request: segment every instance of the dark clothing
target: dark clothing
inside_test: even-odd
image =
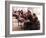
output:
[[[40,26],[40,24],[37,20],[37,23],[28,22],[24,23],[24,30],[39,30]]]
[[[36,30],[40,29],[40,24],[38,20],[38,19],[35,18],[33,22],[33,20],[32,16],[30,16],[27,18],[31,21],[29,22],[24,23],[24,30]]]

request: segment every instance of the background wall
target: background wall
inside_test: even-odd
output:
[[[0,0],[0,38],[5,38],[4,36],[5,36],[5,0]],[[39,36],[24,36],[24,37],[16,37],[16,38],[46,38],[46,26],[45,26],[45,35],[39,35]],[[46,0],[12,0],[13,1],[43,2],[43,3],[46,3]],[[46,4],[45,4],[45,10],[46,10]],[[45,13],[45,16],[46,16],[46,13]],[[46,20],[46,17],[45,17],[45,20]],[[6,0],[7,2],[8,0]],[[45,22],[46,23],[46,21]],[[46,12],[46,11],[45,11]],[[45,25],[46,25],[46,24]],[[11,37],[12,38],[12,37]],[[14,38],[15,38],[15,37]]]

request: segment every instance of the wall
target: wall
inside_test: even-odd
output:
[[[5,8],[4,7],[5,7],[5,0],[0,0],[0,38],[5,38],[4,36],[5,36]],[[35,37],[35,38],[45,38],[46,37],[46,29],[45,29],[45,35],[39,35],[39,36],[25,36],[25,37],[16,37],[16,38],[34,38]],[[43,2],[46,3],[46,0],[16,0],[16,1]],[[46,4],[45,4],[45,10],[46,10]],[[15,1],[15,0],[12,0],[12,1]],[[45,17],[45,20],[46,20],[46,17]],[[46,23],[46,21],[45,22]],[[45,12],[46,12],[46,11]],[[46,13],[45,13],[46,14]],[[46,16],[46,15],[45,15]],[[46,25],[46,24],[45,25]],[[46,26],[45,26],[46,27]]]

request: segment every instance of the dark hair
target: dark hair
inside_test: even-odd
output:
[[[34,14],[33,12],[33,16],[36,16],[35,12]]]
[[[30,9],[29,11],[28,9],[28,13],[31,13]]]
[[[23,10],[21,10],[21,14],[23,14]]]
[[[16,13],[16,11],[13,12]]]

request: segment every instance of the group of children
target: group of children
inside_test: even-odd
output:
[[[29,10],[28,9],[26,13],[24,12],[22,11],[24,10],[17,10],[19,11],[14,11],[13,16],[16,17],[17,21],[18,19],[18,26],[22,26],[21,27],[21,29],[24,30],[39,30],[40,28],[40,23],[38,19],[38,18],[35,13],[31,14],[33,13]],[[20,25],[19,24],[20,22]]]

